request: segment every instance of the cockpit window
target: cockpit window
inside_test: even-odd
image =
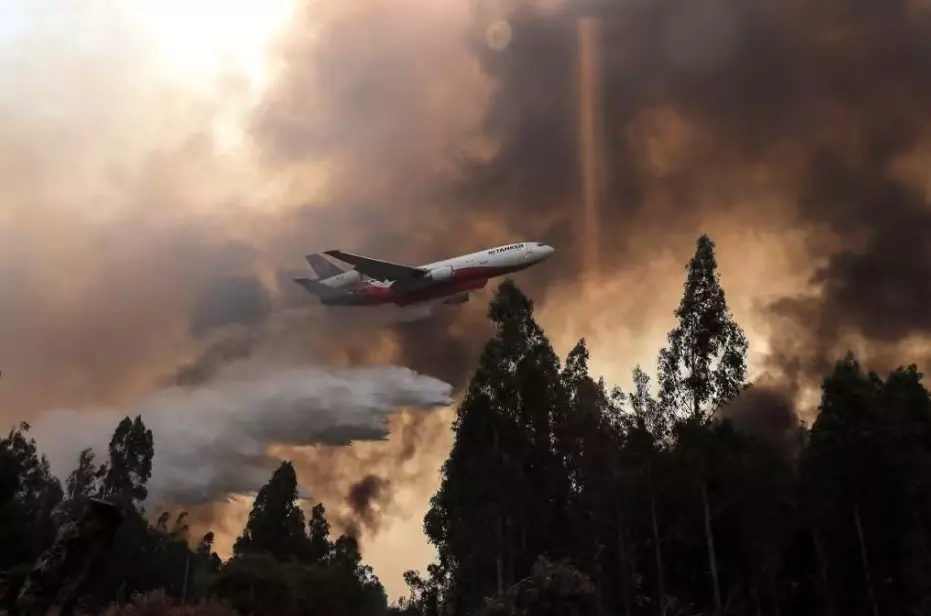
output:
[[[541,242],[537,242],[536,245],[538,247],[542,247],[543,245],[543,243]]]

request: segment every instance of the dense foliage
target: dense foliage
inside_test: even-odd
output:
[[[297,479],[291,462],[283,462],[259,492],[243,534],[235,543],[234,556],[223,564],[213,549],[213,532],[192,543],[184,512],[174,517],[165,511],[150,525],[143,509],[154,453],[153,435],[139,418],[122,420],[110,441],[108,461],[98,466],[91,450],[81,452],[76,469],[68,477],[64,491],[29,435],[29,425],[24,423],[0,440],[0,582],[0,609],[16,613],[15,597],[35,559],[52,543],[57,528],[80,515],[89,497],[105,498],[119,504],[125,516],[100,570],[91,580],[80,602],[80,612],[113,614],[196,615],[252,614],[258,616],[299,616],[304,614],[377,615],[387,612],[386,594],[370,568],[362,563],[356,539],[344,535],[332,540],[323,504],[316,504],[308,522],[297,502]]]
[[[884,379],[863,369],[852,355],[843,359],[823,381],[820,412],[810,429],[800,424],[782,400],[747,385],[747,339],[729,311],[717,270],[713,241],[703,235],[689,264],[676,324],[659,354],[655,393],[646,372],[636,367],[631,391],[610,390],[589,375],[584,339],[561,365],[534,318],[532,303],[510,282],[502,284],[488,312],[498,332],[486,347],[454,424],[455,442],[442,471],[442,484],[425,519],[425,529],[440,558],[424,575],[408,573],[411,594],[399,608],[411,614],[600,613],[625,615],[778,614],[841,616],[931,613],[931,404],[916,367],[900,368]]]
[[[299,614],[376,616],[391,611],[404,616],[597,615],[842,615],[931,614],[931,400],[914,365],[881,377],[862,368],[853,356],[844,357],[823,380],[819,415],[809,430],[774,399],[747,385],[747,339],[729,312],[710,239],[703,235],[690,262],[676,324],[658,358],[655,392],[647,373],[636,367],[630,391],[612,390],[590,376],[584,339],[561,362],[534,317],[532,302],[509,280],[501,284],[488,312],[496,331],[484,350],[453,426],[455,440],[424,523],[439,558],[423,573],[407,572],[410,596],[389,608],[381,584],[361,559],[353,537],[331,538],[324,505],[315,505],[308,520],[297,504],[297,479],[291,463],[283,462],[260,492],[230,561],[222,564],[212,548],[212,533],[190,548],[184,518],[163,515],[150,526],[141,511],[154,452],[152,437],[140,418],[123,420],[112,437],[108,460],[98,466],[92,451],[84,451],[63,490],[22,425],[0,441],[0,561],[9,588],[89,496],[106,496],[132,514],[120,529],[104,570],[84,598],[84,607],[116,614]]]

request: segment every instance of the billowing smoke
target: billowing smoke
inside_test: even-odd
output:
[[[787,394],[781,383],[773,384],[765,382],[756,384],[718,411],[718,416],[730,419],[738,430],[766,440],[788,459],[794,459],[800,451],[800,426],[795,400]]]
[[[223,500],[231,494],[248,494],[257,491],[267,480],[277,461],[268,453],[272,444],[299,447],[318,445],[345,447],[356,441],[382,440],[388,435],[387,416],[401,408],[428,410],[450,404],[451,385],[394,365],[344,369],[316,366],[285,366],[247,361],[228,365],[207,384],[195,389],[172,388],[161,391],[128,408],[93,411],[52,411],[43,414],[34,427],[39,442],[50,451],[53,470],[65,476],[82,448],[94,447],[98,455],[105,455],[109,435],[122,417],[140,415],[153,434],[156,451],[149,488],[149,506],[199,506]],[[373,525],[366,503],[377,494],[377,486],[351,492],[350,500],[366,525]]]
[[[193,391],[213,384],[229,363],[261,358],[281,366],[400,364],[462,388],[489,333],[482,300],[441,311],[433,318],[404,323],[363,312],[325,314],[289,280],[289,271],[307,271],[303,253],[335,247],[410,263],[425,262],[515,239],[538,238],[557,247],[557,256],[517,281],[536,301],[539,319],[562,353],[583,335],[593,346],[593,366],[623,386],[635,360],[650,368],[670,322],[694,238],[706,231],[716,240],[728,299],[750,336],[755,373],[766,372],[763,423],[781,433],[785,409],[849,347],[878,367],[928,358],[929,323],[924,310],[929,291],[927,171],[931,145],[931,10],[921,0],[649,0],[492,0],[453,3],[430,0],[294,0],[294,18],[274,42],[274,72],[265,91],[249,94],[239,74],[183,81],[164,71],[157,48],[115,9],[80,3],[63,4],[52,20],[23,0],[17,10],[28,16],[0,45],[0,181],[0,407],[5,421],[42,415],[50,408],[132,407],[167,384]],[[280,447],[274,454],[294,458],[301,476],[332,509],[349,509],[349,488],[370,475],[386,482],[377,497],[380,530],[389,529],[386,510],[415,538],[449,438],[446,415],[403,413],[392,418],[388,441],[341,448]],[[396,560],[394,550],[366,553],[380,567]]]
[[[578,169],[578,106],[585,103],[558,93],[578,91],[579,75],[588,68],[578,65],[583,16],[598,23],[600,98],[595,102],[600,120],[600,157],[607,174],[598,211],[597,235],[583,240],[602,244],[608,267],[630,267],[651,257],[637,237],[647,235],[653,243],[680,246],[678,238],[705,230],[727,242],[742,242],[740,234],[779,238],[792,225],[803,238],[801,245],[784,241],[780,259],[799,280],[798,291],[779,297],[750,317],[775,321],[770,369],[797,375],[800,361],[808,378],[816,377],[849,345],[884,363],[887,347],[927,333],[929,322],[925,313],[931,263],[927,241],[931,219],[926,190],[931,82],[926,66],[931,56],[931,13],[925,3],[900,1],[877,3],[833,0],[813,6],[799,1],[662,0],[657,2],[564,3],[562,10],[545,12],[531,3],[515,3],[509,18],[512,42],[502,51],[485,47],[479,56],[499,87],[485,118],[503,143],[475,182],[489,203],[507,203],[509,216],[581,218],[578,176],[561,170]],[[568,239],[558,246],[574,245],[578,268],[585,270],[581,245]]]
[[[380,501],[384,500],[385,492],[390,486],[388,480],[374,475],[367,475],[350,486],[346,501],[349,506],[350,514],[339,521],[346,529],[347,534],[358,537],[363,529],[372,533],[377,532],[379,524]]]

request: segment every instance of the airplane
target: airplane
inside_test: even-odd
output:
[[[443,304],[462,304],[469,300],[470,292],[484,288],[489,279],[526,269],[547,259],[555,252],[555,248],[540,242],[520,242],[500,246],[419,266],[412,266],[380,260],[336,250],[329,250],[322,253],[353,266],[349,271],[341,269],[318,253],[310,254],[305,257],[319,279],[294,278],[295,282],[320,299],[320,303],[327,306],[369,306],[390,304],[405,306],[438,301]]]

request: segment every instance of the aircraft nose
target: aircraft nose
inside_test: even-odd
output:
[[[555,250],[552,246],[546,245],[542,245],[539,249],[540,254],[542,259],[546,259],[553,255]]]

